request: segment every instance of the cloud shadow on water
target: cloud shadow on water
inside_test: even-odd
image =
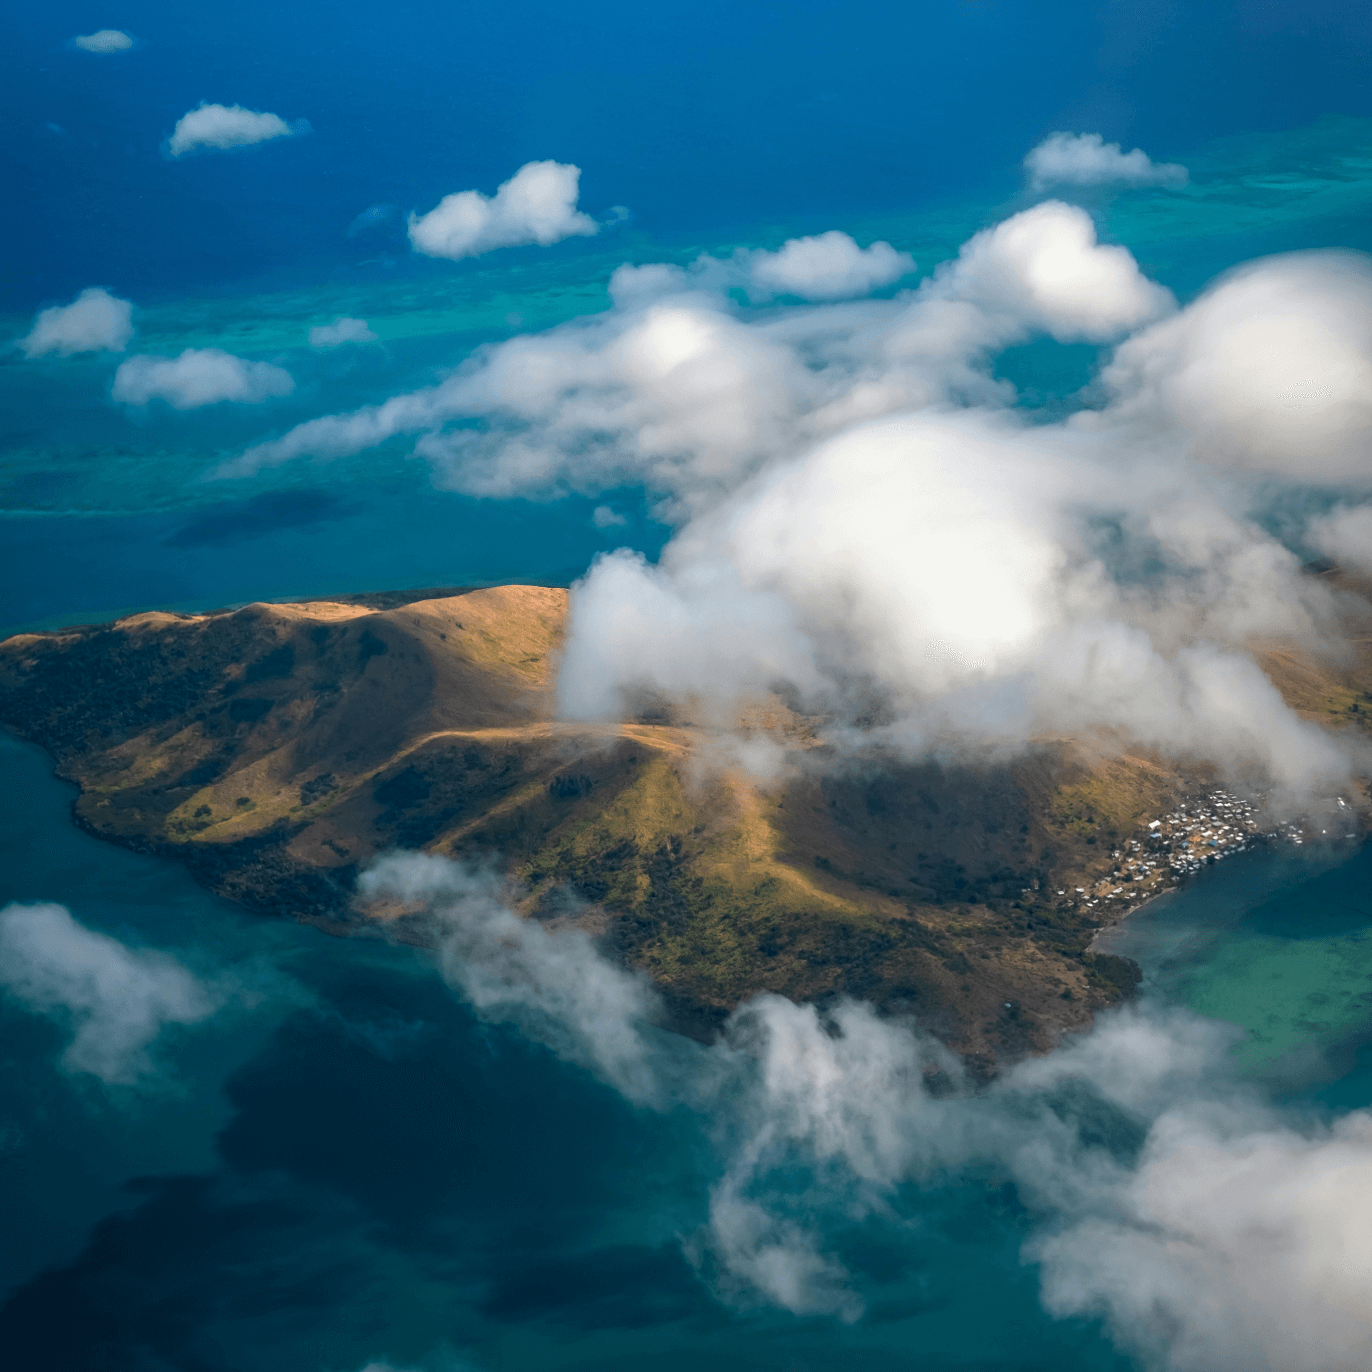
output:
[[[242,501],[218,506],[197,514],[164,540],[164,547],[188,548],[227,543],[273,532],[347,518],[359,509],[355,502],[345,501],[333,492],[321,489],[303,490],[269,490]]]
[[[727,1321],[693,1274],[660,1213],[697,1190],[681,1180],[691,1155],[667,1121],[635,1111],[616,1095],[509,1030],[479,1024],[435,982],[370,969],[338,974],[321,992],[321,1008],[292,1013],[225,1088],[235,1114],[217,1140],[223,1166],[212,1175],[142,1178],[127,1186],[133,1205],[98,1222],[75,1261],[40,1273],[15,1291],[0,1313],[0,1336],[18,1366],[119,1372],[168,1367],[189,1372],[272,1372],[289,1367],[354,1369],[383,1352],[408,1367],[445,1342],[458,1348],[514,1323],[554,1326],[580,1334],[607,1328],[633,1330],[685,1319]]]

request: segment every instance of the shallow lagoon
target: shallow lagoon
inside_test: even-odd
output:
[[[1207,870],[1180,891],[1151,902],[1097,939],[1097,948],[1136,959],[1144,969],[1143,992],[1187,1005],[1201,1014],[1241,1026],[1245,1034],[1234,1055],[1245,1072],[1294,1085],[1336,1080],[1351,1068],[1372,1024],[1372,846],[1300,847],[1284,844],[1269,850],[1245,853]],[[1371,1097],[1346,1103],[1367,1105]]]

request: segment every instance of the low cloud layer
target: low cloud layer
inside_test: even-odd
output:
[[[113,29],[103,29],[90,34],[76,37],[72,40],[76,47],[87,52],[99,54],[109,54],[127,50],[133,46],[133,39],[125,32]]]
[[[18,340],[18,347],[30,358],[51,353],[62,355],[96,351],[124,351],[133,335],[132,303],[114,296],[102,288],[92,287],[82,291],[70,305],[47,308],[39,312],[28,335]]]
[[[215,993],[173,957],[155,951],[130,948],[77,922],[63,906],[53,904],[11,905],[0,911],[0,986],[25,1005],[70,1024],[74,1035],[60,1058],[67,1072],[92,1074],[107,1084],[133,1084],[154,1070],[148,1050],[167,1024],[192,1024],[212,1014],[218,1003]]]
[[[118,402],[141,407],[160,399],[175,409],[184,410],[224,402],[254,404],[291,394],[295,383],[289,372],[273,364],[245,360],[217,348],[187,349],[175,358],[140,354],[123,362],[116,372],[111,396]]]
[[[511,914],[494,880],[432,857],[396,856],[362,879],[368,896],[426,903],[445,929],[444,974],[482,1014],[509,1020],[652,1109],[691,1108],[713,1121],[719,1163],[706,1228],[684,1242],[725,1300],[771,1303],[801,1315],[855,1319],[864,1309],[861,1288],[827,1244],[830,1230],[890,1213],[900,1187],[934,1182],[965,1170],[1011,1182],[1038,1223],[1024,1255],[1039,1266],[1044,1303],[1054,1315],[1101,1318],[1121,1346],[1149,1366],[1187,1372],[1358,1372],[1372,1359],[1372,1115],[1358,1110],[1332,1125],[1291,1123],[1236,1082],[1225,1065],[1233,1030],[1185,1014],[1140,1007],[1106,1015],[1092,1032],[1010,1070],[990,1088],[974,1089],[945,1049],[912,1028],[850,1001],[827,1012],[764,995],[734,1012],[719,1043],[708,1049],[654,1030],[654,994],[636,977],[600,957],[582,932],[551,932]],[[925,1085],[934,1072],[945,1086],[935,1095]]]
[[[678,530],[655,567],[626,552],[603,558],[574,590],[559,698],[568,718],[619,718],[648,692],[686,700],[722,723],[746,700],[780,688],[841,748],[1012,753],[1042,735],[1132,740],[1182,762],[1213,762],[1235,783],[1272,788],[1296,804],[1345,790],[1351,747],[1290,712],[1249,653],[1254,640],[1284,641],[1311,653],[1334,652],[1335,594],[1300,570],[1305,547],[1347,547],[1372,496],[1372,265],[1356,253],[1309,253],[1270,258],[1229,273],[1182,310],[1121,245],[1102,244],[1085,210],[1050,200],[977,234],[949,261],[896,298],[757,309],[738,303],[760,261],[771,270],[790,252],[620,267],[610,280],[611,310],[481,349],[442,383],[361,410],[315,419],[246,452],[220,472],[232,476],[301,457],[331,458],[410,433],[440,485],[494,498],[645,485]],[[1000,353],[1036,338],[1101,346],[1102,365],[1092,386],[1051,413],[1033,413],[995,371]],[[1289,546],[1274,532],[1273,509],[1344,510]],[[866,260],[850,238],[837,259]]]
[[[594,219],[577,210],[580,169],[572,165],[546,161],[526,163],[491,198],[474,189],[446,195],[434,209],[423,215],[410,214],[408,222],[409,240],[416,251],[428,256],[457,259],[475,256],[503,247],[532,244],[547,246],[569,237],[593,235],[599,230]]]
[[[309,331],[309,343],[312,348],[332,348],[348,344],[358,344],[378,341],[378,335],[370,329],[365,320],[339,316],[329,325],[314,326]]]
[[[302,121],[293,126],[274,113],[249,110],[241,106],[203,103],[178,119],[167,146],[170,156],[178,158],[199,150],[230,150],[303,133],[309,127]]]
[[[1091,186],[1104,185],[1182,187],[1190,181],[1187,169],[1179,164],[1155,163],[1139,148],[1124,154],[1119,143],[1105,143],[1100,134],[1071,134],[1059,132],[1049,136],[1026,156],[1024,163],[1033,190],[1043,190],[1053,186]]]

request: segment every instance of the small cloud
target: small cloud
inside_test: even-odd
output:
[[[376,204],[359,213],[352,222],[347,231],[347,237],[354,237],[384,225],[399,214],[396,207],[388,204]]]
[[[100,287],[83,290],[70,305],[50,307],[39,312],[30,333],[18,341],[18,345],[29,358],[53,352],[63,355],[104,350],[123,351],[134,334],[131,318],[132,302],[117,298]]]
[[[1072,185],[1083,186],[1113,184],[1133,186],[1153,185],[1176,188],[1186,185],[1189,179],[1188,169],[1178,164],[1157,164],[1139,148],[1124,154],[1119,143],[1106,144],[1100,134],[1070,134],[1058,131],[1031,150],[1024,160],[1034,191],[1053,185]]]
[[[857,297],[894,282],[915,270],[917,264],[909,254],[898,252],[886,241],[877,241],[864,250],[846,233],[833,229],[820,235],[789,240],[777,252],[754,251],[747,254],[753,293],[791,295],[810,300],[833,300]]]
[[[378,335],[370,329],[365,320],[339,316],[331,324],[312,327],[309,331],[309,346],[316,348],[331,348],[350,343],[366,343],[378,341]]]
[[[179,118],[167,146],[169,154],[175,158],[202,148],[225,150],[247,146],[283,137],[295,136],[307,132],[310,126],[303,120],[291,125],[273,113],[248,110],[238,105],[203,104]]]
[[[606,529],[625,525],[627,521],[626,517],[605,505],[600,505],[593,510],[592,521],[597,529]]]
[[[473,189],[448,195],[433,210],[422,216],[411,214],[408,221],[409,238],[415,250],[427,256],[457,259],[479,255],[500,247],[533,244],[546,246],[571,236],[596,235],[600,226],[589,216],[576,210],[580,171],[579,167],[547,161],[527,163],[499,187],[493,199]]]
[[[227,401],[253,404],[292,393],[295,381],[286,370],[269,363],[247,361],[216,348],[186,350],[174,358],[140,354],[123,362],[116,373],[112,394],[115,401],[141,406],[160,398],[175,409],[184,410]]]
[[[127,50],[134,45],[134,40],[125,32],[113,29],[103,29],[87,35],[75,37],[72,41],[75,46],[83,51],[100,54],[109,54]]]
[[[64,1071],[93,1074],[108,1084],[132,1084],[153,1070],[146,1050],[167,1023],[193,1023],[211,1015],[219,1003],[206,986],[174,957],[151,950],[132,949],[115,939],[84,927],[57,904],[11,905],[0,911],[0,985],[32,1009],[69,1019],[76,1033],[60,1059]]]

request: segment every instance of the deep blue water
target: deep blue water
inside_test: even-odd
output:
[[[964,197],[1000,184],[1030,146],[1053,129],[1096,129],[1165,157],[1223,134],[1290,128],[1326,115],[1370,112],[1365,53],[1372,22],[1363,8],[1343,3],[1118,4],[1073,0],[1047,7],[1008,0],[961,4],[703,3],[556,5],[543,0],[507,6],[423,3],[280,5],[251,0],[205,15],[161,0],[125,0],[115,15],[105,5],[67,3],[25,8],[13,16],[3,65],[10,193],[33,209],[7,218],[0,246],[9,264],[1,305],[22,310],[98,281],[138,296],[275,276],[297,286],[300,270],[366,257],[344,233],[373,204],[426,208],[452,189],[493,186],[530,158],[558,158],[584,167],[584,201],[594,211],[625,204],[653,233],[675,235],[804,219],[821,223]],[[315,133],[223,163],[199,158],[168,167],[158,151],[177,117],[204,99],[309,119]],[[111,24],[125,28],[141,45],[111,61],[66,48],[69,37]]]

